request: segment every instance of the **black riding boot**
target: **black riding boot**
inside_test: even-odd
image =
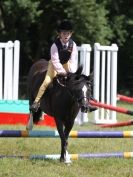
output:
[[[30,107],[30,111],[35,112],[37,112],[40,106],[40,102],[36,102],[34,101],[32,105]]]

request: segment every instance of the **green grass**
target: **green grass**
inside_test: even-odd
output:
[[[45,161],[39,160],[15,159],[8,159],[0,159],[0,177],[44,177],[42,176],[51,177],[82,177],[80,176],[87,177],[133,177],[133,167],[132,169],[133,160],[131,159],[80,159],[74,162],[69,166],[63,164],[58,161],[46,160]],[[0,154],[20,155],[41,154],[56,154],[60,153],[60,139],[56,138],[12,138],[0,138]],[[133,143],[132,139],[106,139],[108,138],[103,139],[99,138],[91,139],[76,139],[69,138],[69,144],[68,149],[69,153],[87,153],[96,152],[116,152],[133,151]],[[80,126],[75,125],[72,130],[102,130],[99,126],[87,123],[86,125]],[[0,129],[18,129],[23,130],[26,128],[23,126],[18,126],[0,126]],[[117,116],[119,121],[129,120],[133,117],[119,113]],[[109,128],[104,130],[128,130],[132,130],[132,126],[127,126],[129,127]],[[132,110],[132,105],[120,104],[119,106]],[[34,129],[51,129],[48,127],[36,126]],[[91,119],[91,113],[90,116]]]

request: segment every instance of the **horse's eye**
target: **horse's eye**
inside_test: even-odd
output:
[[[88,86],[91,86],[93,84],[89,81],[86,82]]]

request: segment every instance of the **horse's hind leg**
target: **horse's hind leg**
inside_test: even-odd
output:
[[[32,111],[28,110],[30,111],[28,119],[28,122],[26,126],[26,130],[28,131],[33,129],[33,115]],[[30,89],[28,90],[29,92],[29,108],[31,106],[34,100],[34,98],[31,92],[30,93]]]
[[[40,108],[39,108],[37,112],[34,112],[30,111],[28,125],[27,123],[26,130],[28,130],[28,131],[33,129],[33,127],[34,123],[38,123],[41,119],[42,115],[42,112]]]
[[[26,130],[28,131],[33,129],[33,113],[31,112],[30,111],[28,123],[26,126]]]

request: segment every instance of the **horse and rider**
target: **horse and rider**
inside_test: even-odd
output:
[[[71,22],[67,20],[60,23],[57,30],[58,34],[57,38],[54,42],[51,47],[50,52],[51,57],[49,61],[42,59],[34,63],[29,72],[28,79],[29,104],[30,110],[30,116],[29,121],[27,126],[27,130],[30,130],[32,128],[32,124],[39,121],[43,111],[44,112],[49,115],[54,117],[61,141],[61,154],[60,161],[66,162],[69,161],[68,156],[67,150],[68,140],[69,134],[74,124],[75,119],[80,109],[83,112],[91,112],[97,110],[97,107],[92,106],[89,102],[90,99],[92,99],[91,91],[93,78],[93,75],[87,76],[82,73],[83,66],[77,67],[77,48],[76,43],[72,40],[73,28]]]

